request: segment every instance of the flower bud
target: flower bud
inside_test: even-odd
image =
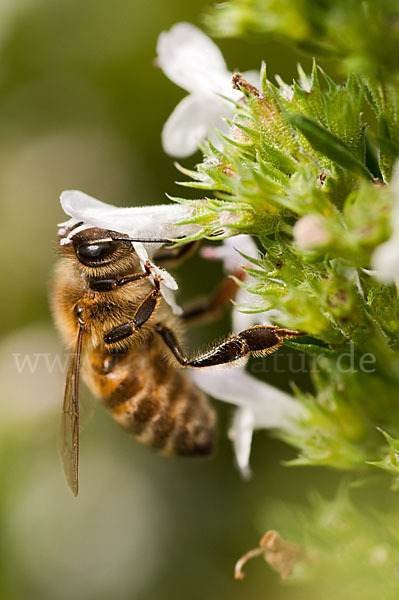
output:
[[[330,236],[323,223],[319,217],[315,215],[306,215],[297,221],[294,227],[294,238],[299,247],[305,250],[313,250],[319,247],[324,246],[330,241]]]

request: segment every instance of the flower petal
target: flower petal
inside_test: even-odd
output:
[[[230,79],[223,56],[212,40],[196,27],[186,22],[175,24],[171,29],[160,34],[157,44],[158,64],[169,79],[187,91],[197,93],[221,92],[225,88],[226,79]]]
[[[208,115],[209,98],[200,96],[188,95],[178,104],[164,125],[162,132],[162,143],[164,151],[169,155],[180,158],[189,156],[198,150],[199,143],[207,138],[210,125]]]
[[[222,118],[230,116],[233,110],[232,106],[228,102],[217,96],[207,95],[188,95],[178,104],[166,122],[162,132],[162,141],[163,147],[166,153],[172,156],[182,158],[190,155],[197,151],[200,143],[209,137],[213,138],[217,129],[222,131],[226,129],[226,125]]]
[[[193,234],[198,230],[198,226],[193,224],[183,225],[174,225],[178,222],[185,220],[193,216],[193,207],[186,204],[177,204],[122,208],[104,203],[82,192],[74,190],[63,191],[60,198],[63,210],[77,222],[81,222],[92,227],[98,227],[126,234],[131,237],[153,239],[174,239],[181,236]],[[150,259],[163,244],[150,243],[143,243],[145,249]],[[76,231],[74,229],[68,237],[73,237]]]
[[[190,371],[190,376],[198,387],[215,398],[238,406],[233,422],[231,434],[233,439],[237,462],[242,473],[246,478],[250,475],[249,460],[253,430],[261,428],[277,429],[289,432],[294,431],[296,426],[295,421],[304,416],[305,412],[303,405],[287,394],[257,379],[246,372],[245,365],[236,368],[226,367],[214,367]]]
[[[148,254],[143,244],[138,242],[134,242],[133,245],[138,256],[141,264],[144,270],[146,263],[150,262],[150,265],[153,275],[158,275],[161,279],[164,286],[172,291],[176,291],[178,287],[176,280],[172,277],[168,271],[159,267],[150,261]]]
[[[212,367],[190,371],[190,374],[196,385],[208,394],[219,400],[223,401],[252,410],[256,417],[255,422],[255,427],[278,428],[286,429],[292,426],[292,421],[303,415],[303,406],[291,396],[280,390],[257,379],[245,371],[245,365],[234,368],[230,366]]]
[[[161,284],[161,293],[163,297],[167,303],[171,308],[173,313],[178,316],[182,314],[183,312],[182,308],[176,303],[175,298],[174,292],[166,285],[162,281]]]
[[[251,476],[251,470],[249,464],[250,453],[255,422],[255,417],[253,412],[247,408],[238,408],[235,412],[231,430],[231,435],[237,463],[244,479],[249,479]]]
[[[154,275],[158,275],[162,278],[160,285],[161,294],[167,303],[172,308],[172,312],[177,315],[181,315],[183,311],[179,305],[175,301],[174,293],[178,288],[177,282],[175,280],[166,270],[156,266],[153,262],[150,261],[150,265],[152,273],[150,278],[154,284]],[[143,244],[139,242],[134,242],[133,245],[138,256],[143,270],[144,272],[146,264],[149,260],[148,254]]]
[[[399,281],[399,239],[392,237],[391,239],[377,247],[374,252],[371,259],[372,267],[373,268],[375,277],[380,281],[387,284],[397,282]]]
[[[393,202],[391,218],[392,230],[392,235],[390,239],[376,248],[371,258],[372,268],[376,271],[372,274],[379,280],[384,283],[396,283],[399,291],[399,159],[395,164],[393,171],[390,187],[393,195]]]

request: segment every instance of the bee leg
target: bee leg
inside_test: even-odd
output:
[[[189,323],[197,321],[203,322],[205,320],[215,320],[220,317],[230,304],[235,297],[240,287],[235,280],[230,277],[226,277],[222,282],[213,295],[209,298],[195,303],[185,309],[181,317],[184,321]],[[245,276],[245,272],[241,269],[233,274],[236,279],[244,280]]]
[[[104,342],[107,344],[112,344],[128,337],[138,330],[144,325],[154,312],[156,309],[160,300],[160,284],[161,278],[155,274],[154,279],[154,290],[148,294],[137,308],[132,320],[116,327],[104,335]]]
[[[105,292],[114,290],[122,286],[135,281],[143,279],[151,275],[151,267],[149,261],[145,265],[145,271],[141,273],[137,273],[130,276],[124,277],[120,279],[113,278],[107,279],[93,279],[89,281],[89,286],[91,290],[99,292]]]
[[[180,246],[173,248],[166,249],[156,254],[156,262],[165,262],[169,265],[175,266],[176,265],[190,257],[198,246],[200,242],[198,241],[192,241]]]
[[[284,338],[304,335],[300,332],[280,328],[276,326],[258,325],[249,328],[237,334],[232,336],[214,348],[200,356],[191,360],[185,357],[173,332],[159,323],[155,327],[155,328],[180,364],[189,367],[209,367],[229,363],[244,357],[251,353],[258,355],[264,355],[271,354],[281,346]]]

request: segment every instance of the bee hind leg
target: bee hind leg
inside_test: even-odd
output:
[[[282,345],[284,338],[303,335],[303,333],[268,325],[257,325],[249,328],[237,334],[232,336],[209,351],[191,360],[184,355],[173,332],[159,323],[155,328],[179,363],[183,366],[198,368],[220,365],[229,363],[245,357],[251,353],[258,355],[267,355],[272,353]]]

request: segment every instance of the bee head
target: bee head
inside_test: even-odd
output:
[[[72,243],[75,254],[80,263],[87,267],[98,268],[115,262],[119,259],[134,254],[134,249],[128,238],[127,240],[122,239],[127,236],[107,230],[96,228],[90,228],[76,234],[72,239]]]

